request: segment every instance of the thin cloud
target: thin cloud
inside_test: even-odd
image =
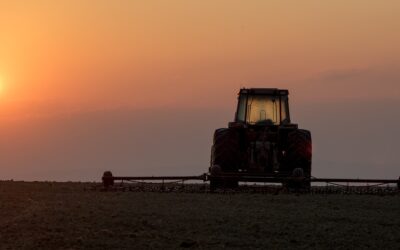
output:
[[[335,69],[325,71],[318,74],[314,77],[304,80],[302,84],[296,89],[296,92],[302,100],[309,100],[315,102],[329,102],[348,99],[359,100],[373,99],[377,100],[392,99],[396,100],[400,98],[400,91],[399,87],[400,81],[400,67],[397,65],[384,65],[380,66],[377,66],[365,68],[357,68]]]

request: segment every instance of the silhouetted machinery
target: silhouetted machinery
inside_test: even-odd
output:
[[[102,180],[104,188],[113,190],[115,181],[122,181],[117,186],[122,187],[123,182],[132,182],[139,185],[139,190],[143,190],[145,182],[160,182],[161,190],[165,190],[164,181],[178,182],[182,183],[186,181],[197,181],[210,182],[210,192],[219,189],[229,189],[238,187],[239,182],[266,183],[281,183],[291,191],[310,191],[311,183],[334,183],[336,187],[341,186],[343,192],[349,192],[349,183],[365,183],[364,191],[370,192],[369,183],[375,183],[375,187],[385,184],[396,184],[400,190],[400,179],[376,179],[332,178],[319,178],[311,177],[312,155],[312,143],[310,130],[298,129],[298,125],[291,122],[289,110],[288,90],[267,88],[242,88],[239,93],[236,113],[234,121],[229,123],[227,128],[220,128],[215,131],[211,153],[211,162],[208,173],[192,176],[113,176],[109,170],[103,173]],[[385,190],[380,188],[379,192],[392,189],[387,186]],[[361,192],[360,186],[356,186],[356,192]],[[341,185],[336,183],[345,183],[348,185]]]
[[[297,124],[291,123],[289,109],[288,90],[269,88],[244,88],[239,91],[237,108],[234,121],[229,123],[227,128],[220,128],[215,131],[211,153],[210,176],[210,186],[212,190],[218,188],[234,188],[244,176],[261,177],[298,177],[306,180],[301,184],[305,189],[310,187],[311,168],[312,162],[312,143],[310,131],[299,129]],[[282,183],[289,185],[291,183]]]

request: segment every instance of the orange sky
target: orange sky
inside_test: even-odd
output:
[[[316,126],[302,107],[349,102],[367,102],[372,105],[386,101],[398,102],[400,98],[400,2],[396,0],[378,1],[351,0],[323,1],[184,1],[133,1],[81,0],[61,1],[40,0],[32,1],[0,1],[0,120],[2,128],[16,121],[30,122],[32,118],[42,120],[43,124],[49,119],[74,114],[115,110],[153,110],[157,113],[157,108],[180,111],[201,110],[214,110],[222,115],[224,122],[232,118],[237,90],[241,87],[277,87],[291,89],[292,115],[306,126]],[[207,122],[208,130],[222,123],[222,119],[217,123]],[[213,134],[207,130],[204,134]],[[320,109],[321,115],[326,110]]]
[[[326,94],[318,75],[346,71],[365,71],[384,68],[388,65],[397,70],[400,47],[400,1],[375,2],[355,1],[250,1],[117,1],[36,1],[29,3],[22,1],[3,1],[0,5],[0,72],[3,83],[1,97],[2,113],[19,112],[34,103],[58,103],[63,106],[107,107],[115,105],[154,106],[191,106],[223,105],[240,86],[276,86],[299,90],[298,95],[303,99],[313,99],[316,94]],[[311,93],[303,93],[300,88],[315,80],[319,86]],[[390,94],[399,97],[398,88]],[[158,100],[149,104],[149,98]],[[326,95],[320,99],[331,98]],[[209,102],[204,102],[205,96]]]

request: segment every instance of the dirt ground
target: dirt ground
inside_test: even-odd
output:
[[[251,249],[255,248],[270,249],[367,249],[400,249],[400,195],[348,195],[234,194],[110,192],[88,191],[90,184],[68,183],[56,183],[0,182],[0,249],[136,249],[159,248],[163,249],[190,248],[210,249],[229,248]]]

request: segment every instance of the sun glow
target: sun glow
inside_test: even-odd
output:
[[[0,76],[0,95],[2,95],[4,91],[5,87],[4,78]]]
[[[3,92],[4,88],[4,82],[2,77],[0,75],[0,94]]]

